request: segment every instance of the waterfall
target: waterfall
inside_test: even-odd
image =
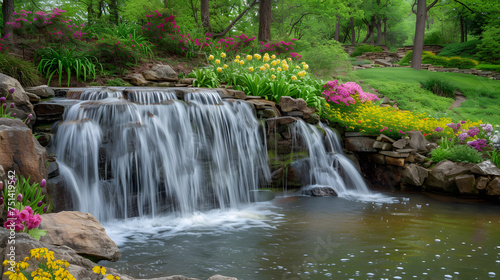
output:
[[[112,91],[95,89],[83,92],[78,103],[66,110],[62,123],[58,127],[53,145],[55,154],[62,167],[61,172],[73,194],[75,210],[92,213],[100,221],[137,216],[152,216],[170,212],[182,215],[213,208],[236,208],[253,200],[252,191],[270,178],[265,141],[262,130],[250,106],[242,101],[223,101],[216,91],[191,90],[184,95],[184,101],[178,100],[174,90],[118,90]]]
[[[316,127],[300,120],[295,123],[293,128],[294,142],[304,147],[308,151],[309,158],[304,160],[300,160],[294,163],[294,167],[301,173],[302,180],[305,186],[304,190],[310,189],[316,187],[324,187],[333,189],[339,196],[354,194],[359,195],[366,195],[371,194],[362,177],[353,164],[343,153],[337,134],[328,127],[319,122],[319,126],[323,132]]]

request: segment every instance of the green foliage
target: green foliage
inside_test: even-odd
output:
[[[446,160],[450,158],[451,154],[451,153],[450,149],[447,149],[442,147],[438,147],[430,152],[431,157],[432,161],[437,163],[438,162]]]
[[[312,74],[320,78],[329,78],[341,74],[346,74],[352,71],[352,65],[347,60],[349,56],[344,50],[340,43],[333,40],[316,43],[308,45],[310,46],[305,46],[304,50],[300,52],[303,56],[303,60],[309,64]]]
[[[218,80],[217,76],[213,70],[208,68],[200,68],[193,70],[191,77],[196,78],[193,82],[193,86],[196,87],[216,88],[220,87],[220,84]]]
[[[451,57],[458,56],[468,58],[474,58],[477,51],[477,47],[481,42],[481,40],[472,40],[467,42],[461,43],[455,43],[446,45],[437,55],[440,56],[447,57]]]
[[[439,147],[430,152],[432,161],[437,162],[448,160],[458,162],[474,163],[478,163],[483,161],[481,153],[477,149],[470,147],[466,145],[457,144],[455,140],[450,140],[444,137],[442,137],[439,143]]]
[[[423,87],[437,95],[454,99],[456,98],[455,92],[456,88],[450,83],[444,80],[434,79],[432,78],[422,82]]]
[[[249,94],[256,96],[266,97],[266,96],[270,95],[271,91],[270,85],[268,80],[256,73],[254,74],[244,74],[240,76],[241,84],[237,88]]]
[[[4,184],[3,194],[4,200],[4,206],[6,211],[8,211],[9,207],[18,209],[22,211],[26,205],[32,208],[34,214],[42,214],[46,212],[51,206],[46,202],[45,194],[42,194],[42,189],[39,183],[29,184],[30,177],[26,178],[23,176],[15,176],[11,175],[9,179],[9,184],[7,185]],[[17,200],[20,194],[22,197],[21,201]],[[8,186],[16,186],[13,188]]]
[[[440,31],[434,31],[427,34],[425,34],[424,43],[425,44],[433,45],[440,44],[442,41],[442,35]]]
[[[490,161],[498,167],[500,168],[500,151],[499,153],[498,149],[494,149],[489,155],[490,157]]]
[[[356,47],[354,52],[351,55],[351,57],[354,57],[359,56],[366,52],[381,52],[383,51],[381,47],[371,45],[363,44]]]
[[[433,53],[428,51],[424,51],[422,58],[422,63],[427,64],[431,64],[435,66],[443,66],[447,68],[454,68],[467,69],[475,67],[478,63],[475,61],[467,58],[455,57],[447,58],[449,57],[438,56]],[[400,60],[399,65],[403,66],[404,65],[409,65],[412,58],[413,51],[408,51],[404,57]]]
[[[116,78],[108,80],[105,83],[106,86],[132,86],[131,84],[127,82],[120,78]]]
[[[90,78],[94,79],[101,66],[96,57],[91,56],[87,54],[81,54],[74,52],[76,51],[64,48],[57,51],[49,47],[39,50],[36,55],[40,57],[37,69],[48,79],[49,84],[54,74],[58,73],[59,81],[59,85],[61,87],[63,75],[66,74],[68,79],[68,86],[70,85],[70,81],[73,72],[77,80],[81,80],[85,81]]]
[[[482,35],[483,35],[483,39],[481,43],[478,47],[477,57],[481,60],[490,62],[494,64],[500,64],[500,26],[487,26],[485,30]]]
[[[495,72],[500,73],[500,65],[486,64],[480,64],[473,68],[475,68],[479,70],[487,71],[491,71]]]
[[[131,67],[135,65],[139,59],[139,53],[129,45],[123,44],[118,44],[116,38],[104,35],[102,39],[98,41],[90,53],[92,56],[96,57],[98,61],[104,65],[104,70],[120,74],[124,71],[125,67]]]
[[[38,85],[40,78],[38,71],[34,65],[30,62],[22,59],[17,58],[6,53],[0,53],[0,72],[4,74],[12,77],[18,80],[22,85],[27,87],[34,86]]]

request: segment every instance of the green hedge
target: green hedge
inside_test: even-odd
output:
[[[383,52],[382,48],[378,46],[369,45],[365,44],[363,44],[356,47],[354,52],[351,55],[351,57],[354,57],[359,56],[366,52]]]
[[[478,65],[477,61],[468,58],[454,57],[448,57],[438,56],[431,52],[425,51],[424,50],[422,58],[422,64],[431,64],[435,66],[442,66],[447,68],[451,68],[468,69],[473,68]],[[399,65],[407,65],[411,61],[412,57],[412,51],[408,51],[406,55],[400,60]]]

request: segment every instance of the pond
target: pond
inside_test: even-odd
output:
[[[280,196],[269,202],[251,204],[236,210],[200,212],[182,217],[168,216],[149,218],[135,218],[104,224],[108,233],[118,244],[122,252],[122,259],[115,263],[107,262],[103,265],[118,269],[122,273],[141,278],[151,278],[178,274],[203,279],[215,274],[236,277],[241,280],[274,279],[488,279],[500,277],[500,206],[485,204],[467,204],[456,202],[445,202],[420,194],[405,194],[377,194],[373,195],[317,198],[301,196]]]

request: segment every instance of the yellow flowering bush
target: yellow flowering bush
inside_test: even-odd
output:
[[[4,275],[8,276],[8,280],[75,280],[75,278],[66,270],[69,264],[66,260],[54,260],[54,253],[46,248],[36,248],[29,251],[30,256],[21,261],[17,262],[5,260],[2,265],[6,271]],[[27,263],[30,259],[39,261],[38,268],[34,270],[30,273],[26,271],[29,267],[29,264]]]

